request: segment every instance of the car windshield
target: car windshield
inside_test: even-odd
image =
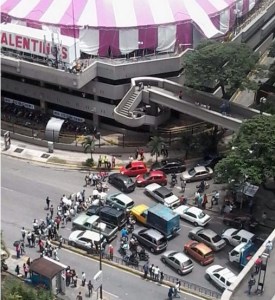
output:
[[[168,163],[166,162],[168,161],[164,160],[162,162],[161,160],[161,165],[164,166]]]
[[[221,237],[219,235],[215,235],[212,239],[214,243],[216,243],[220,241],[221,241]]]
[[[206,253],[204,256],[205,258],[212,257],[213,256],[213,252],[208,252],[210,253]]]
[[[188,267],[186,266],[192,265],[192,262],[189,258],[188,260],[182,263],[183,268],[184,267]]]
[[[84,231],[83,231],[79,233],[77,237],[78,238],[82,237],[84,233]]]
[[[144,179],[148,179],[150,177],[150,173],[145,173],[143,176]]]
[[[126,180],[123,182],[127,185],[129,185],[133,183],[132,179],[130,178]]]
[[[193,167],[191,170],[190,169],[188,173],[190,173],[188,174],[192,176],[196,174],[195,169]]]
[[[157,245],[161,245],[165,243],[166,241],[164,237],[158,240],[157,241]]]
[[[163,194],[164,198],[167,198],[173,196],[173,192],[168,192],[167,190],[167,193]]]
[[[198,216],[199,219],[201,219],[205,217],[205,213],[203,212],[201,212]]]
[[[132,167],[131,163],[129,163],[124,167],[127,169],[131,168]]]
[[[127,207],[131,207],[134,206],[134,202],[132,201],[128,203],[127,206]]]

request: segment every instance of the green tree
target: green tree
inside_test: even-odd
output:
[[[84,148],[84,152],[87,153],[89,152],[91,155],[91,159],[93,163],[93,156],[92,156],[95,150],[95,146],[96,140],[95,136],[89,137],[91,136],[86,136],[83,142],[82,143],[82,147]]]
[[[243,183],[245,179],[252,184],[258,185],[264,182],[266,179],[275,177],[275,116],[266,116],[262,115],[246,121],[242,125],[237,135],[232,142],[232,148],[228,156],[218,163],[215,168],[215,172],[218,180],[224,182],[231,182],[233,181]]]
[[[212,41],[201,42],[194,51],[190,51],[186,56],[184,64],[186,80],[186,84],[198,89],[203,90],[212,85],[218,83],[221,88],[223,97],[226,98],[227,95],[231,95],[237,88],[257,90],[258,86],[257,82],[247,77],[248,73],[253,69],[255,77],[257,78],[262,68],[256,65],[258,57],[248,45],[242,43],[228,42],[223,43]]]
[[[5,279],[1,284],[1,299],[6,300],[52,300],[53,298],[51,292],[46,290],[42,288],[35,288],[24,283],[19,280],[20,279],[14,278],[5,278]]]
[[[196,150],[200,149],[200,145],[198,136],[192,134],[188,132],[189,133],[184,133],[181,138],[180,142],[180,146],[185,150],[185,158],[186,160],[189,156],[189,153],[192,151],[198,151]]]
[[[153,136],[148,144],[148,146],[150,150],[151,156],[154,156],[155,154],[156,160],[157,162],[158,158],[160,155],[162,147],[166,145],[165,144],[162,138],[158,136],[154,136],[154,138]]]

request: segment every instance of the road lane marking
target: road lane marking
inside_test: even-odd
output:
[[[15,190],[5,187],[2,186],[1,189],[8,190],[6,191],[17,192]]]
[[[101,263],[106,266],[107,266],[116,270],[118,269],[122,272],[124,272],[132,275],[141,279],[143,278],[138,274],[136,274],[130,271],[131,270],[126,270],[109,264],[104,262]],[[184,290],[183,290],[179,292],[183,295],[188,295],[194,298],[201,300],[205,300],[206,298],[192,293]],[[88,257],[83,254],[81,254],[65,248],[60,248],[64,251],[66,251],[82,257],[98,262],[98,260],[91,257]],[[168,289],[171,287],[165,284],[160,284],[160,283],[158,284]],[[155,281],[151,281],[149,282],[155,283]],[[119,298],[119,296],[116,297]],[[145,280],[148,281],[150,280]]]

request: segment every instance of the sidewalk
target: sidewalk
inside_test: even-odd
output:
[[[81,280],[82,279],[78,278],[78,283],[76,288],[71,286],[70,287],[66,287],[66,294],[64,295],[58,295],[58,299],[62,299],[67,300],[76,299],[76,297],[81,290],[82,295],[84,299],[88,299],[94,300],[98,299],[96,290],[95,290],[90,298],[88,296],[88,291],[87,286],[83,287],[81,285]],[[8,249],[10,255],[6,260],[7,266],[8,264],[8,272],[16,276],[17,276],[15,270],[16,266],[19,265],[20,269],[20,274],[18,277],[23,280],[24,280],[23,264],[27,262],[28,256],[22,256],[18,259],[16,258],[16,254],[15,250],[11,249]],[[119,298],[115,297],[108,293],[103,290],[103,300],[112,300],[117,299]],[[33,259],[35,258],[31,258],[31,262]]]
[[[87,159],[91,157],[90,153],[79,152],[75,152],[59,150],[54,150],[53,153],[49,153],[47,148],[27,143],[14,140],[11,141],[11,145],[8,150],[4,150],[4,140],[1,136],[1,146],[2,154],[14,157],[19,159],[23,159],[45,164],[59,166],[76,169],[88,169],[88,167],[84,168],[83,164]],[[113,154],[116,158],[116,168],[114,169],[119,169],[120,166],[126,165],[129,161],[129,156],[134,156],[135,153],[119,153],[115,147],[112,155],[108,154],[106,156],[110,162]],[[169,153],[169,158],[177,157],[178,158],[183,158],[184,151],[170,150]],[[150,153],[146,152],[144,154],[144,161],[148,166],[155,161],[155,155],[153,158]],[[93,158],[96,164],[100,156],[104,158],[105,154],[101,154],[93,153]],[[185,162],[189,165],[198,160],[199,159],[192,159]],[[161,155],[158,160],[162,159]]]

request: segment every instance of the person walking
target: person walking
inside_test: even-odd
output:
[[[156,271],[156,266],[152,265],[152,280],[155,280],[155,271],[156,273],[155,269]]]
[[[18,260],[20,257],[20,243],[18,243],[15,248],[17,249],[15,249],[16,251],[16,255]]]
[[[24,241],[21,241],[20,246],[20,252],[21,256],[25,255],[26,254],[25,250],[25,246]]]
[[[174,291],[173,287],[170,287],[168,293],[168,299],[171,300],[172,300],[174,292]]]
[[[261,256],[258,256],[258,257],[255,262],[255,274],[258,274],[261,268],[262,263],[262,259]]]
[[[50,207],[50,214],[51,220],[53,218],[54,210],[54,208],[52,204]]]
[[[181,284],[179,280],[177,278],[176,284],[174,290],[174,297],[176,298],[180,298],[179,292],[180,294],[180,288]]]
[[[98,159],[98,168],[101,168],[102,163],[102,159],[101,154]]]
[[[204,194],[202,204],[202,208],[203,210],[206,209],[206,204],[208,203],[208,199],[206,194]]]
[[[266,250],[265,250],[267,254],[270,254],[273,249],[273,245],[272,241],[269,240],[266,245]]]
[[[149,267],[149,262],[148,261],[144,264],[143,269],[144,273],[143,278],[146,279],[148,275]]]
[[[28,265],[24,263],[23,265],[23,269],[25,277],[26,278],[27,278],[29,270]]]
[[[113,244],[109,244],[108,249],[108,253],[110,261],[111,260],[113,260],[113,257],[114,249],[112,245]]]
[[[153,279],[153,270],[154,264],[151,264],[149,268],[150,279]]]
[[[25,228],[23,226],[21,230],[21,234],[22,236],[23,242],[25,242],[26,232]]]
[[[255,285],[256,281],[253,274],[252,274],[250,279],[248,283],[248,295],[250,295],[251,294],[251,290],[254,285]]]
[[[50,205],[50,201],[52,201],[48,198],[50,197],[48,195],[46,198],[46,210],[49,210]]]
[[[86,281],[86,276],[85,272],[82,272],[81,279],[82,277],[82,285],[84,288]]]
[[[116,165],[116,158],[113,154],[112,156],[112,169],[114,169]]]
[[[16,265],[15,270],[15,271],[18,277],[20,274],[20,269],[19,265]]]
[[[92,297],[91,296],[93,292],[93,285],[91,281],[90,279],[87,286],[88,286],[88,297]]]
[[[53,254],[54,260],[58,261],[61,259],[58,258],[58,254],[56,246],[53,251]]]
[[[83,299],[82,295],[81,290],[77,296],[76,295],[76,300],[83,300]]]

